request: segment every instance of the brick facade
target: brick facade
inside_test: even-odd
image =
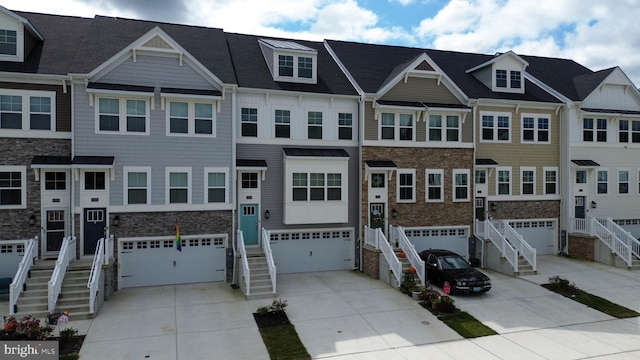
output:
[[[550,200],[548,201],[489,201],[487,206],[489,210],[489,215],[495,219],[527,219],[550,218],[560,218],[560,200]],[[491,204],[496,204],[496,212],[491,211]]]
[[[595,242],[598,241],[596,238],[591,236],[578,234],[568,234],[568,252],[571,257],[590,261],[594,261],[595,247]]]
[[[371,277],[375,279],[379,278],[380,255],[381,251],[365,245],[362,249],[362,272]]]

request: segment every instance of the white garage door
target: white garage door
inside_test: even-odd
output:
[[[558,219],[534,219],[532,220],[508,220],[509,224],[515,229],[515,231],[522,235],[525,241],[532,247],[536,249],[536,255],[552,255],[557,253],[556,247],[558,236]]]
[[[0,241],[0,277],[5,278],[14,278],[20,263],[24,256],[25,246],[26,240],[8,240],[6,241]]]
[[[175,246],[175,237],[160,237],[119,239],[119,260],[120,264],[119,277],[119,284],[121,288],[145,286],[217,281],[226,281],[226,254],[227,235],[196,235],[182,236],[182,252],[178,251]]]
[[[464,257],[468,257],[469,253],[468,241],[469,235],[469,227],[449,227],[445,228],[427,227],[423,228],[405,228],[405,233],[410,242],[414,245],[417,252],[428,249],[443,249],[452,251]]]
[[[353,228],[327,231],[288,231],[284,232],[276,231],[270,231],[271,246],[278,273],[291,273],[353,269],[354,263],[354,253]]]
[[[631,233],[631,234],[634,238],[639,239],[640,237],[640,219],[619,219],[613,220],[626,231]]]

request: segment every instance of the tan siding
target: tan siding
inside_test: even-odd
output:
[[[520,108],[518,113],[515,113],[515,108],[493,107],[481,107],[476,114],[476,121],[478,125],[476,149],[476,158],[491,158],[501,166],[512,166],[512,195],[520,195],[520,167],[536,167],[536,195],[543,195],[544,176],[543,167],[559,167],[560,161],[560,130],[559,117],[554,110],[548,110]],[[480,111],[499,112],[510,112],[512,117],[511,130],[511,143],[489,143],[480,141],[481,133]],[[521,117],[523,113],[542,114],[550,115],[550,144],[539,144],[521,143]],[[497,172],[493,171],[488,179],[489,195],[495,195],[495,185]]]
[[[465,143],[473,143],[473,114],[471,113],[467,113],[465,119],[463,124],[462,122],[462,142]]]
[[[372,102],[365,102],[364,108],[364,136],[365,140],[378,140],[378,124],[375,118],[375,112],[372,106]]]
[[[64,93],[61,86],[53,85],[28,84],[18,83],[0,83],[0,87],[6,89],[26,90],[49,91],[56,91],[56,110],[55,108],[56,116],[56,132],[71,132],[71,92],[69,87],[67,93]]]
[[[439,86],[436,79],[415,78],[409,77],[407,83],[401,81],[396,85],[382,97],[383,100],[400,101],[412,101],[443,104],[460,104],[459,100],[441,83]]]

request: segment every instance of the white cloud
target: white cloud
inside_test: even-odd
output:
[[[402,4],[400,5],[406,6],[412,4],[416,2],[416,0],[389,0],[389,2],[396,2]]]

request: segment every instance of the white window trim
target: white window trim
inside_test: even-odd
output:
[[[194,137],[215,138],[217,131],[217,114],[219,111],[219,101],[206,99],[194,99],[179,97],[173,97],[165,96],[163,100],[166,118],[166,127],[165,132],[166,136],[185,137]],[[170,120],[171,116],[170,111],[171,102],[184,102],[188,104],[188,113],[187,117],[188,121],[188,133],[174,133],[170,132]],[[202,104],[208,104],[212,105],[212,134],[203,134],[195,133],[195,103]]]
[[[452,169],[452,196],[453,202],[469,202],[471,198],[471,193],[470,195],[471,188],[470,181],[471,183],[470,169]],[[457,186],[455,182],[457,174],[465,174],[467,177],[467,185],[465,186],[467,190],[467,198],[459,198],[461,199],[456,198],[456,188]]]
[[[319,108],[306,108],[304,111],[305,121],[306,121],[305,125],[305,130],[306,134],[305,138],[309,140],[326,140],[328,136],[327,128],[326,126],[329,120],[326,113],[323,109]],[[319,127],[321,128],[321,135],[322,135],[320,139],[313,139],[309,138],[309,126],[319,126],[317,125],[313,125],[309,124],[309,112],[321,113],[321,117],[322,123]],[[274,115],[275,117],[275,112]]]
[[[544,195],[559,195],[559,168],[557,167],[543,167],[543,191]],[[556,177],[556,181],[552,183],[554,183],[555,183],[556,191],[554,194],[548,194],[546,188],[547,190],[547,184],[551,183],[547,181],[546,174],[546,173],[550,171],[556,172],[555,173]]]
[[[499,112],[481,111],[479,118],[480,123],[479,140],[480,142],[493,143],[512,143],[512,136],[513,118],[511,112]],[[509,118],[509,125],[508,129],[509,139],[507,140],[498,140],[498,117],[502,117],[500,116],[505,116]],[[493,140],[487,140],[483,139],[483,116],[493,116],[494,120],[492,129],[493,133]]]
[[[95,103],[95,134],[107,134],[130,135],[150,135],[150,101],[148,97],[139,97],[131,96],[133,97],[111,96],[96,96]],[[119,102],[119,130],[117,131],[100,130],[100,114],[99,110],[100,102],[102,98],[107,99],[117,99]],[[145,101],[145,132],[131,132],[126,130],[127,121],[126,104],[126,100],[140,100]]]
[[[204,200],[206,204],[230,204],[229,191],[229,168],[221,167],[204,167],[204,196],[205,200]],[[209,196],[208,192],[209,188],[208,183],[208,173],[225,173],[225,200],[223,203],[217,202],[209,202]]]
[[[474,185],[487,185],[488,181],[488,176],[487,178],[488,173],[486,169],[479,168],[481,169],[475,169],[474,176]],[[480,172],[484,173],[483,180],[484,178],[484,182],[482,183],[480,183],[477,181],[480,177],[477,176],[477,173]]]
[[[495,183],[495,195],[499,197],[509,196],[513,194],[513,176],[512,167],[497,167],[495,172],[496,176]],[[505,171],[509,172],[509,193],[507,194],[500,194],[499,191],[499,172],[501,171]]]
[[[426,142],[443,143],[458,143],[462,142],[462,116],[457,113],[431,112],[425,115],[426,130],[426,134],[425,138]],[[430,140],[430,130],[432,129],[430,126],[430,121],[429,117],[432,115],[441,116],[441,127],[437,128],[432,128],[440,130],[441,140]],[[458,139],[455,141],[451,141],[447,140],[447,129],[456,129],[458,132]],[[454,116],[458,118],[458,126],[455,128],[448,128],[447,117],[449,116]]]
[[[407,111],[396,111],[388,109],[380,111],[378,119],[378,141],[396,141],[404,143],[416,142],[416,127],[418,116],[417,112]],[[394,114],[394,139],[382,139],[382,114],[385,113]],[[401,140],[400,137],[400,115],[412,115],[412,140]]]
[[[444,169],[425,169],[425,202],[433,203],[444,202]],[[429,174],[440,174],[440,199],[429,199]]]
[[[151,167],[123,166],[123,206],[130,206],[151,205]],[[144,204],[128,204],[128,192],[129,188],[128,179],[128,172],[147,173],[147,182],[146,186],[147,202]]]
[[[27,176],[26,166],[4,166],[0,165],[0,172],[21,172],[21,189],[20,187],[21,195],[21,203],[18,205],[0,205],[0,209],[4,210],[13,209],[26,209],[27,205]]]
[[[5,23],[2,30],[16,31],[16,55],[4,54],[0,54],[0,61],[17,62],[24,62],[24,32],[25,34],[24,24],[20,22],[12,22],[11,24]]]
[[[353,141],[354,135],[357,135],[355,128],[355,124],[357,120],[353,111],[349,109],[336,109],[335,113],[336,119],[336,139],[339,141]],[[341,125],[340,123],[340,114],[351,114],[351,126]],[[339,133],[341,128],[351,128],[351,139],[340,139],[340,135]]]
[[[596,196],[605,196],[609,195],[611,191],[610,190],[611,186],[610,181],[610,175],[609,168],[597,168],[595,174],[595,192]],[[607,182],[606,180],[607,188],[607,192],[605,193],[599,193],[598,191],[598,187],[599,183],[601,183],[598,178],[598,173],[602,171],[607,173]]]
[[[529,167],[521,166],[520,169],[520,195],[525,196],[537,195],[537,178],[536,167]],[[533,173],[533,193],[531,194],[525,194],[524,191],[524,185],[525,183],[523,177],[525,171],[532,171]]]
[[[631,179],[631,169],[626,167],[616,168],[616,181],[617,179],[616,186],[616,194],[620,196],[627,196],[632,194]],[[620,172],[622,171],[626,171],[627,173],[627,182],[626,180],[628,192],[626,193],[621,193],[619,192],[620,178]]]
[[[492,66],[492,91],[496,92],[511,93],[523,93],[525,84],[525,70],[521,68],[505,67]],[[502,70],[506,72],[506,87],[497,87],[497,70]],[[518,71],[520,72],[520,87],[511,87],[511,72]]]
[[[295,113],[292,106],[287,105],[276,105],[271,108],[271,124],[272,138],[276,140],[289,139],[295,139],[294,133],[294,129],[293,125],[294,121]],[[276,137],[276,125],[283,125],[276,123],[276,111],[278,110],[285,111],[289,111],[289,137],[287,138],[280,137]],[[306,136],[307,124],[306,112],[305,115],[305,134],[304,139],[308,140]]]
[[[396,185],[396,193],[397,203],[414,203],[416,200],[416,169],[397,169],[396,180],[397,178]],[[411,183],[412,191],[412,199],[400,199],[400,174],[411,174],[412,176],[412,185]]]
[[[23,90],[5,89],[0,89],[0,95],[17,96],[21,96],[22,106],[22,129],[10,129],[0,128],[0,136],[5,133],[28,132],[47,133],[56,131],[56,91]],[[30,130],[30,97],[46,97],[50,98],[51,106],[51,119],[50,130]]]
[[[238,137],[243,138],[254,139],[260,137],[260,114],[261,110],[255,103],[250,105],[240,105],[238,109],[239,126],[238,131]],[[243,121],[242,114],[243,109],[256,109],[256,122],[247,121]],[[256,136],[244,136],[242,133],[242,127],[244,123],[249,124],[256,124]]]
[[[551,144],[551,116],[547,114],[543,114],[523,113],[520,118],[521,122],[520,141],[523,144]],[[534,120],[533,137],[535,138],[531,141],[524,141],[524,132],[525,131],[524,124],[524,118],[526,117],[533,118]],[[538,141],[539,129],[539,119],[548,119],[548,126],[549,126],[547,130],[548,134],[548,141]]]
[[[274,81],[302,83],[314,84],[317,83],[317,70],[318,62],[317,53],[288,51],[275,50],[273,53],[273,77]],[[279,76],[279,55],[289,56],[293,56],[293,76]],[[312,78],[301,78],[298,74],[299,57],[305,57],[312,58]]]
[[[165,205],[188,205],[192,204],[193,187],[192,186],[192,167],[165,167]],[[188,189],[187,203],[178,203],[174,204],[170,203],[170,173],[185,173],[186,171],[188,178],[188,184],[187,191]]]

